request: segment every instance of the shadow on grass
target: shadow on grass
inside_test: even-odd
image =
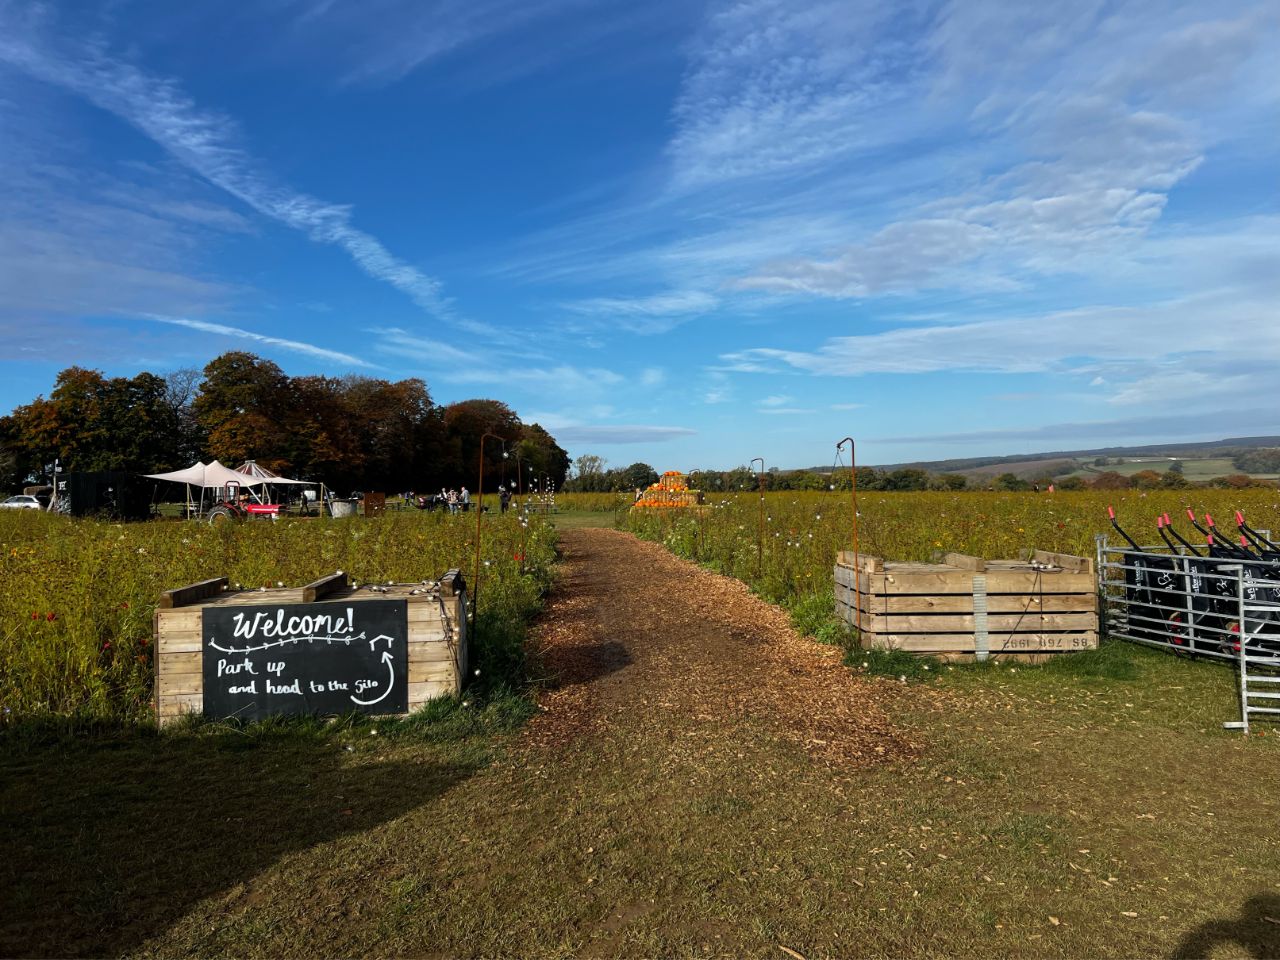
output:
[[[363,748],[352,753],[343,737],[284,729],[255,736],[236,730],[50,744],[0,755],[0,912],[0,956],[101,956],[125,953],[168,928],[200,900],[250,880],[288,854],[376,827],[430,802],[477,770],[486,759],[481,751],[458,750],[410,760],[375,757]]]
[[[1226,944],[1236,945],[1255,958],[1271,958],[1280,956],[1280,896],[1264,892],[1246,900],[1237,916],[1204,923],[1186,934],[1172,955],[1175,960],[1188,960],[1207,957]]]

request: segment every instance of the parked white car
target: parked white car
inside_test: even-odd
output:
[[[39,500],[34,496],[28,495],[16,495],[10,497],[3,501],[0,501],[0,508],[9,509],[27,509],[42,510],[43,506]]]

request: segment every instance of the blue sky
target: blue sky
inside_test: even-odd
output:
[[[1028,2],[576,2],[572,0],[268,0],[239,4],[137,0],[61,3],[0,2],[0,410],[48,392],[56,371],[74,362],[117,374],[199,365],[229,348],[256,351],[291,372],[425,378],[437,402],[494,396],[548,427],[570,452],[665,468],[730,467],[758,455],[779,467],[830,463],[837,438],[853,433],[864,463],[1280,432],[1274,394],[1280,369],[1279,8],[1274,3]]]

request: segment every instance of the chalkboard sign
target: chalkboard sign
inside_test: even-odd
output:
[[[388,714],[408,712],[407,601],[386,599],[370,601],[206,606],[203,610],[202,632],[203,708],[205,716],[254,720],[276,715],[361,713]]]

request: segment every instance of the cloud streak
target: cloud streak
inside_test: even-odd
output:
[[[14,3],[0,3],[0,62],[75,94],[135,127],[185,166],[262,215],[301,232],[314,242],[339,247],[367,275],[395,287],[426,311],[441,319],[457,319],[439,281],[391,254],[378,239],[354,226],[351,206],[324,201],[274,181],[241,145],[237,127],[228,117],[199,107],[174,80],[150,75],[134,65],[112,57],[100,44],[49,43],[40,7],[19,14]]]
[[[583,426],[561,426],[556,428],[556,438],[572,443],[609,445],[610,444],[640,444],[662,442],[696,435],[696,431],[688,428],[672,426],[642,425],[603,425]]]
[[[320,347],[304,342],[269,336],[240,328],[213,322],[184,318],[149,315],[146,319],[173,326],[177,326],[205,333],[242,339],[296,353],[316,359],[363,368],[373,368],[375,365],[349,354]]]

